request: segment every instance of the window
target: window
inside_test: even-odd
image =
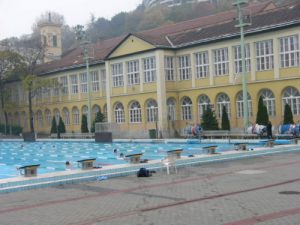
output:
[[[48,126],[49,125],[53,122],[52,121],[51,111],[48,109],[45,110],[45,115]]]
[[[235,74],[238,74],[242,73],[242,61],[241,46],[239,45],[233,47],[234,51],[234,68]],[[246,68],[246,72],[249,72],[250,70],[251,65],[250,64],[250,46],[251,45],[247,44],[245,46],[245,56]]]
[[[79,78],[80,76],[80,92],[83,93],[87,93],[88,89],[87,82],[87,74],[85,73],[80,73]]]
[[[37,117],[36,115],[37,121],[37,123],[38,127],[42,128],[43,126],[43,118],[42,111],[38,110],[40,111],[37,111]]]
[[[144,82],[146,83],[155,82],[156,80],[156,66],[155,57],[149,57],[151,58],[147,58],[143,59],[144,65]]]
[[[95,120],[96,117],[98,112],[100,112],[100,107],[98,105],[94,105],[92,109],[93,120]]]
[[[69,94],[68,87],[68,77],[66,76],[64,76],[60,78],[60,80],[62,87],[62,93],[63,95],[67,95]]]
[[[115,118],[115,122],[119,124],[122,123],[126,122],[125,121],[125,115],[124,108],[122,104],[123,103],[117,103],[114,110]]]
[[[130,123],[140,123],[142,122],[141,111],[141,107],[139,103],[137,102],[133,102],[130,106],[129,111],[130,119]]]
[[[52,38],[53,42],[53,47],[57,47],[58,46],[57,41],[57,36],[55,35],[54,34]]]
[[[174,69],[174,57],[169,56],[165,56],[164,58],[165,74],[165,79],[168,81],[173,81],[175,80]]]
[[[60,113],[58,109],[54,109],[54,114],[57,125],[58,124],[60,116]]]
[[[127,74],[128,78],[128,85],[135,85],[140,83],[139,72],[139,64],[138,60],[134,60],[136,61],[131,61],[127,62],[128,72]]]
[[[71,93],[73,94],[77,94],[78,92],[78,84],[77,75],[70,75],[71,85]]]
[[[92,92],[98,92],[99,90],[99,76],[98,71],[91,71],[90,74],[91,74],[92,86]]]
[[[271,40],[268,40],[266,41],[257,42],[256,45],[256,61],[257,71],[261,71],[274,69],[273,68],[273,45],[273,41]]]
[[[182,101],[181,109],[182,113],[182,120],[192,120],[192,102],[190,98],[188,97],[184,97]]]
[[[263,101],[266,107],[267,107],[268,115],[273,116],[277,115],[276,114],[275,107],[275,98],[273,92],[267,89],[261,91],[261,96],[263,97]]]
[[[237,118],[243,118],[244,116],[244,110],[243,97],[243,93],[242,91],[238,93],[237,96],[236,106],[237,110]],[[252,116],[252,102],[251,97],[248,92],[247,94],[248,104],[248,116]]]
[[[66,108],[64,108],[63,111],[63,120],[65,124],[66,125],[70,125],[70,117],[69,110]]]
[[[218,114],[219,118],[222,118],[222,113],[223,107],[226,107],[226,111],[228,115],[229,119],[231,116],[231,112],[230,114],[231,109],[230,104],[230,100],[228,96],[226,94],[222,93],[223,94],[219,94],[217,98]]]
[[[298,90],[292,87],[289,87],[284,90],[282,99],[283,103],[282,105],[283,107],[283,112],[284,110],[285,104],[289,104],[293,115],[300,115],[300,94]]]
[[[228,74],[229,72],[229,65],[228,52],[228,48],[224,48],[220,49],[217,49],[213,51],[214,53],[214,70],[215,76],[219,76]]]
[[[158,119],[158,109],[157,102],[154,100],[149,100],[147,103],[146,109],[147,115],[147,122],[156,122]]]
[[[83,106],[82,109],[82,114],[87,116],[88,118],[88,107],[87,106]]]
[[[53,96],[59,96],[59,89],[58,85],[54,85],[52,92],[53,90]],[[58,82],[57,78],[55,78],[51,81],[53,81],[53,84],[57,84]]]
[[[210,105],[210,100],[208,96],[206,95],[201,95],[198,100],[198,109],[199,117],[201,118],[203,115],[204,111],[208,109],[208,108],[211,104]]]
[[[80,124],[79,115],[79,111],[77,107],[74,107],[72,110],[72,121],[74,125],[79,125]]]
[[[297,35],[293,35],[295,36],[283,37],[285,38],[280,38],[280,62],[281,68],[293,67],[298,66],[300,65],[299,46],[299,36]]]
[[[206,51],[204,52],[200,52],[195,54],[196,64],[196,78],[198,79],[202,78],[206,78],[208,76],[209,72],[209,67],[208,52]]]
[[[117,63],[119,64],[113,64],[112,67],[112,75],[113,83],[113,87],[117,87],[124,86],[123,77],[123,67],[121,63]]]
[[[168,114],[168,120],[172,120],[172,121],[176,120],[176,103],[175,99],[169,99],[167,100]]]
[[[179,79],[182,80],[187,80],[191,79],[191,67],[190,56],[188,55],[184,55],[186,56],[179,56],[178,60],[179,64]]]

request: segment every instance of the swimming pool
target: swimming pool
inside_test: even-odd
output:
[[[83,142],[56,142],[51,141],[47,142],[35,142],[31,143],[23,142],[0,142],[0,179],[9,178],[20,176],[19,172],[16,168],[21,166],[35,164],[40,164],[38,171],[39,174],[62,171],[66,170],[65,163],[67,160],[73,165],[74,169],[77,169],[77,161],[83,159],[92,158],[96,158],[96,163],[101,166],[110,165],[123,164],[128,163],[119,155],[121,154],[126,155],[138,153],[143,153],[142,159],[147,159],[151,160],[156,159],[162,159],[167,155],[167,151],[177,149],[183,149],[182,155],[185,156],[196,154],[202,154],[207,151],[202,148],[209,145],[217,145],[217,151],[220,152],[234,149],[233,144],[191,143],[118,143],[107,143]],[[249,144],[250,149],[262,144]]]

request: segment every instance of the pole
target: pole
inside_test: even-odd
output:
[[[233,4],[237,6],[238,18],[238,25],[235,26],[240,28],[240,46],[241,50],[242,70],[242,81],[243,101],[243,123],[244,131],[246,132],[248,127],[249,119],[248,101],[247,82],[246,64],[245,55],[245,51],[244,32],[244,27],[250,24],[244,23],[243,18],[242,10],[241,9],[241,5],[247,3],[247,1],[243,0],[236,0],[238,1]]]
[[[87,115],[88,123],[88,128],[90,134],[91,132],[91,126],[92,128],[91,123],[92,123],[91,120],[91,85],[89,70],[89,58],[87,46],[85,46],[84,52],[86,64],[86,68],[87,82],[88,99],[88,117]]]

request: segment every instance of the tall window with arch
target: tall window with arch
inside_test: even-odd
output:
[[[222,93],[218,95],[217,99],[218,113],[218,117],[221,118],[222,118],[222,110],[224,106],[225,106],[229,119],[231,116],[231,109],[230,98],[224,93]]]
[[[237,94],[236,106],[237,110],[237,118],[243,118],[244,114],[244,110],[243,97],[243,93],[242,91]],[[247,94],[248,108],[248,116],[252,116],[253,115],[252,104],[251,96],[250,96],[248,92]]]
[[[182,120],[192,120],[192,102],[190,98],[188,97],[184,97],[182,100],[181,108],[182,114]]]
[[[82,114],[88,116],[88,107],[87,106],[83,106],[82,109]]]
[[[48,125],[51,125],[52,119],[51,111],[48,109],[46,109],[45,112],[46,121]]]
[[[94,121],[96,117],[98,112],[100,111],[100,107],[98,105],[94,105],[92,109],[92,118]]]
[[[43,126],[43,116],[42,111],[38,110],[36,114],[37,124],[38,127],[42,128]]]
[[[205,111],[206,110],[207,110],[210,105],[211,105],[209,97],[206,95],[200,95],[199,99],[198,100],[198,107],[199,117],[202,118],[203,114]]]
[[[263,98],[264,105],[267,107],[268,115],[270,116],[274,116],[276,115],[275,104],[275,97],[272,91],[268,89],[263,89],[265,90],[262,90],[260,94]]]
[[[174,121],[175,119],[176,121],[176,103],[175,99],[171,98],[170,97],[167,101],[168,113],[168,120]]]
[[[300,115],[300,94],[298,90],[296,88],[292,87],[287,87],[283,92],[282,101],[283,111],[284,113],[284,108],[285,104],[289,104],[290,107],[293,114],[294,115]]]
[[[147,122],[156,122],[158,119],[158,106],[156,101],[151,99],[152,100],[147,101],[146,106],[147,118]]]
[[[63,111],[63,120],[65,124],[66,125],[70,125],[70,114],[68,109],[66,108],[64,108]]]
[[[54,110],[54,114],[56,121],[57,125],[58,124],[60,116],[60,113],[58,109],[56,109]]]
[[[72,121],[74,125],[76,125],[80,124],[80,120],[79,116],[80,114],[79,113],[79,109],[77,107],[73,107],[72,112]]]
[[[125,114],[124,107],[122,103],[118,103],[115,105],[114,112],[115,118],[115,122],[119,124],[122,123],[126,122],[125,121]]]
[[[136,102],[131,103],[129,110],[130,123],[141,123],[142,121],[141,107],[139,103],[135,101]]]

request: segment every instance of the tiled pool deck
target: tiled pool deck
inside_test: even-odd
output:
[[[75,170],[59,172],[55,173],[41,174],[36,177],[27,178],[23,177],[19,177],[6,179],[0,179],[0,193],[7,193],[52,186],[64,184],[79,183],[79,182],[90,181],[105,177],[109,178],[134,174],[142,167],[152,170],[161,170],[164,166],[160,160],[152,160],[147,163],[140,164],[105,166],[99,169],[85,170]],[[244,158],[255,157],[266,155],[279,153],[300,151],[300,144],[297,145],[277,145],[272,148],[264,147],[249,151],[232,151],[222,152],[221,154],[205,155],[196,155],[193,157],[183,157],[180,159],[176,160],[176,167],[184,167],[209,163],[220,162]],[[149,140],[114,140],[117,142],[125,141],[138,142],[149,142]],[[163,140],[166,142],[177,142],[183,143],[189,141],[185,139],[186,140]],[[217,140],[205,140],[206,143],[215,142]],[[253,140],[242,140],[244,142],[256,142]],[[234,140],[237,142],[241,142],[241,140]],[[224,143],[229,141],[227,140],[223,140]],[[218,139],[219,143],[223,141]]]

